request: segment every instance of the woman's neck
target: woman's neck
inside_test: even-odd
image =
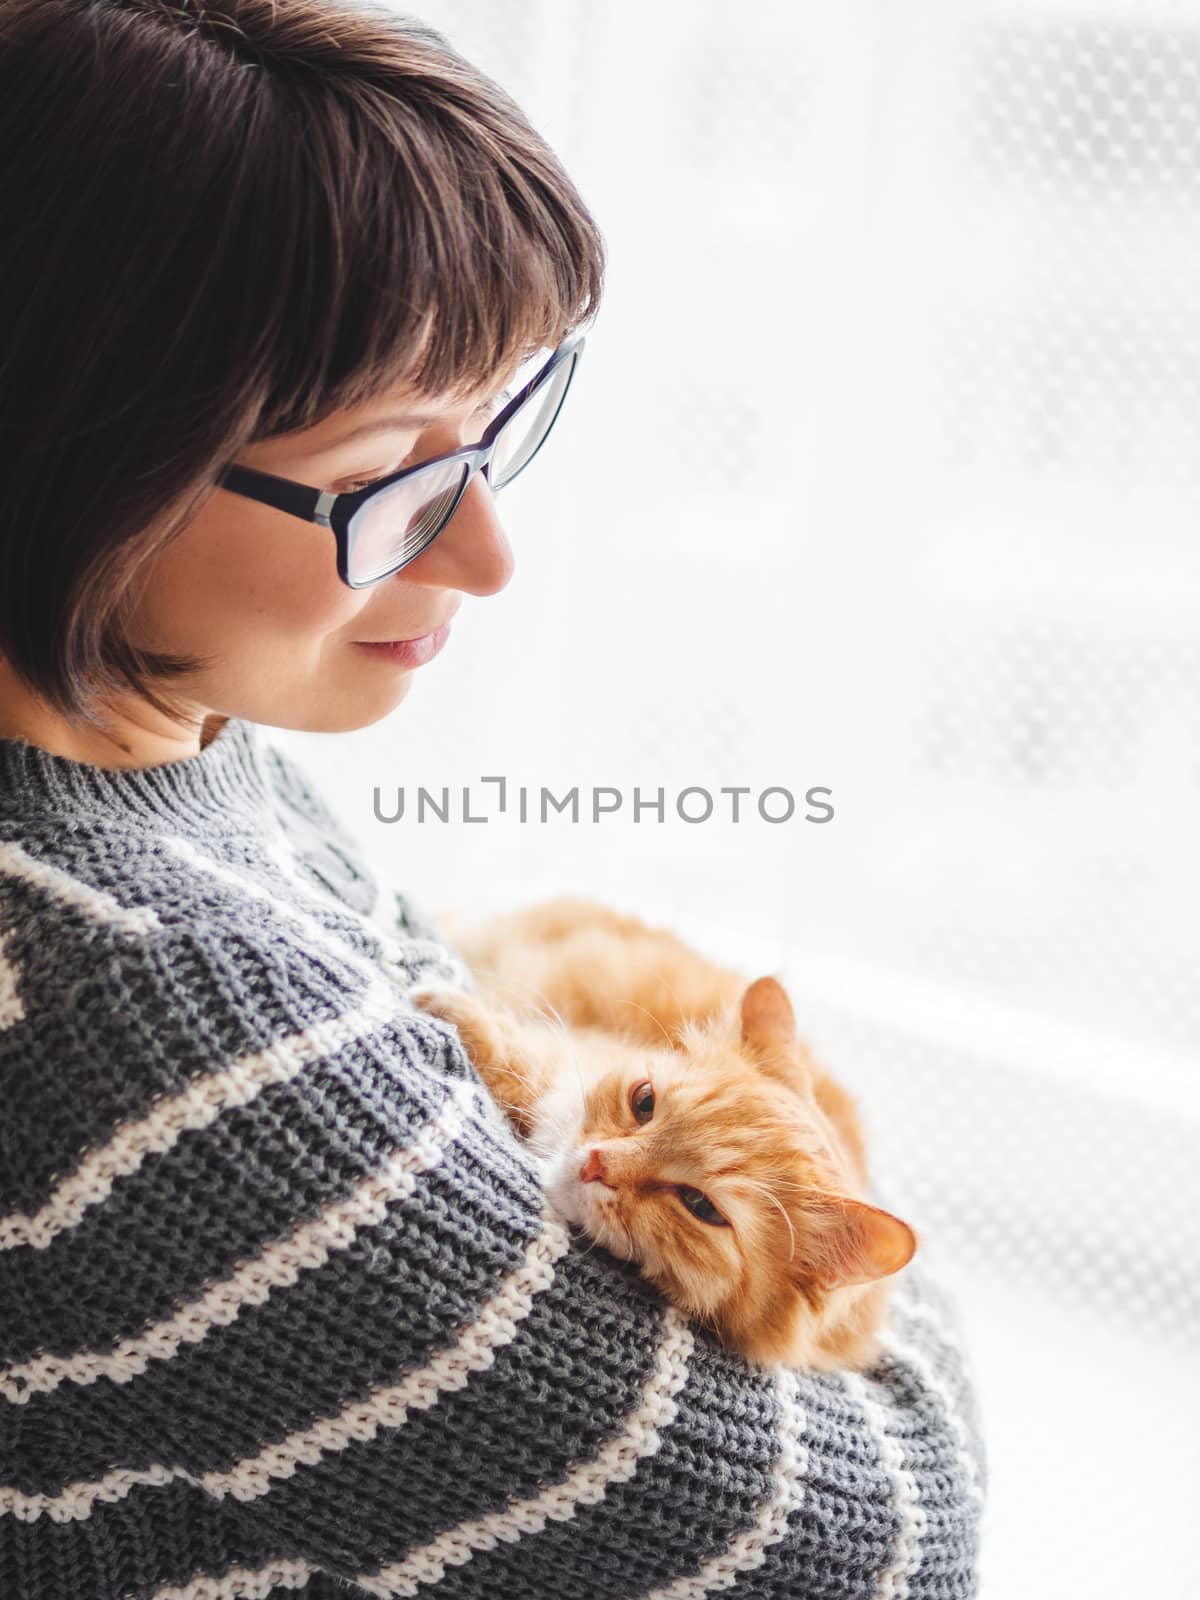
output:
[[[194,720],[184,723],[170,721],[148,705],[131,697],[109,703],[107,723],[102,727],[71,722],[32,693],[6,662],[0,657],[0,739],[21,739],[52,754],[107,769],[121,770],[159,765],[200,753],[229,719],[226,715],[197,706]]]

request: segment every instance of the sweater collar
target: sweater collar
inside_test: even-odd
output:
[[[193,829],[199,822],[245,825],[250,816],[269,807],[271,795],[259,725],[232,715],[198,754],[154,766],[119,769],[101,767],[53,754],[22,739],[0,739],[0,812],[31,816],[47,814],[90,821],[102,817],[133,822],[163,822]]]

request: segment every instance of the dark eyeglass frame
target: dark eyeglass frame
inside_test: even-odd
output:
[[[351,588],[366,588],[394,574],[426,552],[448,525],[475,473],[480,471],[490,484],[489,467],[498,440],[508,422],[565,362],[570,362],[566,383],[540,440],[526,461],[492,493],[497,493],[518,477],[536,456],[551,433],[569,389],[585,342],[583,333],[570,335],[492,420],[480,440],[407,467],[360,490],[343,492],[325,491],[236,463],[225,467],[216,480],[221,488],[332,530],[337,542],[337,569],[340,579]],[[441,519],[420,549],[388,570],[356,584],[350,577],[352,519],[372,498],[408,478],[455,460],[463,460],[469,466],[457,491]]]

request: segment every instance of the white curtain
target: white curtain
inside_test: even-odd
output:
[[[351,736],[278,736],[308,764],[386,878],[428,906],[502,904],[572,887],[672,921],[748,972],[784,971],[807,1033],[866,1111],[880,1180],[960,1300],[972,1345],[993,1470],[984,1546],[984,1600],[1200,1594],[1194,1519],[1200,1472],[1200,1177],[1200,5],[839,0],[838,5],[597,0],[432,0],[418,11],[512,93],[563,158],[604,231],[611,253],[608,294],[553,438],[497,503],[516,553],[516,575],[502,595],[464,603],[450,644],[390,719]],[[418,786],[449,793],[451,821],[415,817]],[[685,822],[676,803],[687,788],[713,795],[713,816]],[[542,786],[559,798],[578,787],[581,818],[538,810]],[[792,818],[766,821],[757,804],[766,790],[791,791]],[[813,787],[830,790],[831,821],[804,821]],[[590,820],[596,788],[618,792],[620,809]],[[377,821],[373,790],[387,811],[405,788],[404,820]],[[664,819],[632,807],[664,790]],[[748,789],[737,824],[723,787]]]

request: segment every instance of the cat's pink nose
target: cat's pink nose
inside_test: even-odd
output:
[[[593,1148],[581,1168],[579,1176],[581,1181],[586,1182],[598,1180],[602,1182],[606,1182],[603,1166],[601,1153],[597,1148]]]

